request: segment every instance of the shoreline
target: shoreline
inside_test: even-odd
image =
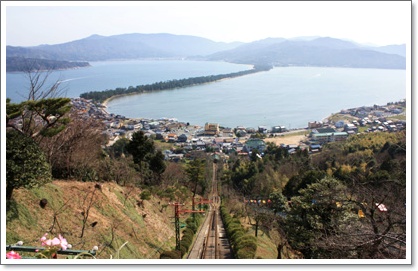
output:
[[[131,95],[160,91],[172,90],[203,85],[214,83],[221,81],[225,79],[230,79],[234,78],[248,75],[260,72],[267,71],[271,70],[274,67],[257,67],[254,65],[252,69],[232,73],[204,76],[194,77],[179,79],[168,80],[168,81],[138,86],[136,88],[137,90],[132,92],[124,93],[123,92],[126,92],[127,88],[124,89],[121,94],[112,95],[105,99],[101,102],[101,98],[95,98],[96,102],[98,102],[107,105],[110,100],[118,97],[122,97],[127,95]],[[98,91],[88,92],[80,94],[80,98],[81,97],[88,99],[93,99],[89,97],[91,97],[92,93],[107,93],[115,90],[106,90],[104,91]],[[172,82],[181,82],[179,87],[162,87],[159,85]],[[154,90],[153,88],[149,89],[145,88],[150,86],[152,87],[156,85],[161,87]],[[187,82],[191,80],[199,80],[200,82],[190,84]],[[201,80],[207,79],[207,77],[211,79],[202,82]],[[218,79],[212,79],[212,77],[221,77]],[[142,89],[137,89],[142,87]]]
[[[323,124],[330,124],[330,121],[334,116],[343,114],[340,112],[343,110],[352,110],[360,108],[368,107],[370,106],[361,106],[359,107],[355,107],[347,109],[342,109],[338,112],[331,113],[331,114],[324,118],[320,121],[313,120],[312,122],[319,122]],[[128,94],[116,95],[107,99],[102,103],[101,103],[103,108],[101,109],[103,110],[107,113],[109,113],[107,110],[108,103],[113,99],[114,99],[125,96],[134,95],[140,95],[140,93],[132,93]],[[310,130],[309,125],[308,125],[304,127],[295,127],[297,128],[288,129],[289,132],[301,130]],[[406,99],[402,99],[396,102],[388,102],[384,105],[377,105],[382,107],[386,106],[390,103],[397,103],[405,101],[406,103]],[[349,115],[350,118],[360,118],[358,117]],[[139,118],[126,117],[128,119],[138,119]],[[219,80],[229,79],[231,78],[223,78],[225,79],[221,79]],[[222,126],[222,127],[227,128],[233,128],[231,127],[227,127]],[[142,118],[147,118],[145,117],[139,117],[140,120]],[[236,127],[243,126],[241,125],[237,125]],[[159,119],[157,118],[149,118],[152,119]],[[345,116],[340,117],[343,119],[344,117]],[[199,124],[200,126],[203,124]],[[265,125],[261,125],[259,126],[263,126]]]
[[[115,99],[127,96],[136,95],[141,95],[145,93],[143,92],[141,93],[132,93],[120,94],[112,96],[104,100],[101,104],[107,108],[108,103]],[[233,77],[228,77],[230,78],[224,78],[211,82],[204,83],[187,86],[178,88],[167,89],[165,90],[159,90],[153,91],[151,92],[166,91],[170,91],[172,90],[185,88],[198,86],[201,85],[205,85],[214,83],[222,81],[227,80],[233,79]]]

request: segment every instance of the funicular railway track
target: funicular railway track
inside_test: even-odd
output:
[[[216,214],[216,210],[212,211],[211,210],[209,226],[204,242],[203,247],[203,251],[201,257],[203,259],[218,259],[219,257],[218,240],[218,223]]]
[[[217,171],[217,164],[213,163],[213,177],[210,198],[211,202],[210,205],[210,209],[206,218],[199,232],[191,251],[188,256],[189,259],[228,259],[232,258],[232,254],[229,242],[226,235],[222,220],[219,213],[220,201],[218,191],[218,186],[216,173]]]

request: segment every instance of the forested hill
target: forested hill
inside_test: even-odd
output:
[[[70,69],[90,66],[89,62],[77,62],[63,61],[44,59],[40,59],[17,57],[6,57],[6,72],[24,72],[40,70],[49,70]]]

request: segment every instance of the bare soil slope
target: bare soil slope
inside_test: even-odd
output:
[[[99,187],[95,187],[95,183],[70,181],[55,181],[40,188],[32,189],[19,189],[14,192],[14,201],[8,205],[6,228],[6,244],[14,244],[18,241],[23,241],[25,246],[41,246],[39,239],[47,232],[52,237],[61,233],[75,250],[91,250],[94,246],[98,246],[97,258],[105,259],[114,258],[118,255],[124,259],[148,259],[159,258],[161,250],[171,250],[175,245],[175,234],[173,212],[172,206],[163,207],[168,204],[168,199],[152,198],[141,203],[140,196],[141,190],[137,188],[130,188],[122,187],[114,183],[104,183]],[[40,205],[41,199],[45,199],[49,202],[43,209]],[[129,242],[121,250],[117,253],[119,249],[125,242]]]

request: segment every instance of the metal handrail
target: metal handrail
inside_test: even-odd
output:
[[[40,252],[46,249],[43,247],[20,246],[16,245],[6,245],[6,250],[20,251],[29,252]],[[56,252],[57,254],[68,255],[74,255],[85,254],[87,253],[93,256],[97,255],[96,254],[96,250],[68,250],[70,249],[64,250],[61,249]]]

